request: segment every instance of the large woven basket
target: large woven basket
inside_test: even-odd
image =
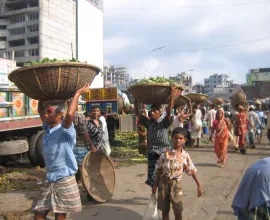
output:
[[[191,101],[189,98],[183,95],[179,95],[175,100],[174,105],[177,107],[188,105],[190,105]]]
[[[88,192],[96,201],[101,202],[106,202],[112,198],[115,188],[115,171],[112,163],[110,159],[106,155],[101,152],[94,152],[96,153],[89,152],[84,159],[82,166],[82,180],[85,187]]]
[[[191,93],[186,95],[191,101],[192,102],[196,104],[199,104],[204,102],[208,100],[209,96],[208,96],[204,94]]]
[[[9,80],[13,82],[21,91],[31,98],[39,100],[42,99],[51,99],[55,98],[60,99],[68,99],[72,97],[78,88],[82,87],[87,83],[91,84],[96,76],[101,70],[97,67],[89,64],[72,62],[56,62],[52,63],[46,63],[35,65],[22,67],[14,71],[9,74]]]
[[[149,104],[168,104],[169,100],[170,100],[171,88],[169,83],[158,83],[152,84],[154,83],[150,83],[148,84],[142,84],[134,85],[129,88],[129,90],[135,99],[137,99],[140,103]],[[175,98],[182,94],[183,88],[183,86],[179,85],[177,85],[177,90],[176,94],[173,94]]]
[[[236,111],[237,110],[236,105],[238,105],[245,106],[246,102],[246,96],[244,92],[240,91],[236,92],[231,98],[231,101],[232,109],[233,107]]]
[[[212,100],[212,103],[216,105],[221,105],[225,103],[223,99],[221,98],[216,98]]]

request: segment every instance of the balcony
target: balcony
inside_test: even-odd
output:
[[[0,41],[0,50],[6,49],[6,42],[4,41]]]
[[[15,10],[9,10],[5,12],[5,16],[8,16],[18,14],[29,12],[34,12],[39,11],[39,7],[28,7],[30,8],[26,8]]]
[[[0,35],[1,37],[5,37],[9,36],[9,32],[6,30],[0,30]]]

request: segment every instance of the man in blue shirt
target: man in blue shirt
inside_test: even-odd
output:
[[[260,104],[256,104],[256,112],[260,120],[261,124],[258,124],[257,122],[256,126],[257,130],[256,128],[256,134],[258,142],[259,143],[261,143],[262,135],[262,129],[264,129],[265,125],[264,116],[264,112],[262,110],[262,105]]]
[[[46,176],[49,183],[48,187],[44,191],[41,195],[39,200],[33,203],[32,210],[35,214],[35,220],[45,220],[49,211],[54,211],[56,220],[62,220],[66,219],[66,214],[69,212],[77,212],[81,211],[81,202],[80,195],[76,181],[75,176],[74,176],[78,169],[75,157],[73,151],[74,146],[76,143],[76,132],[74,128],[73,121],[75,114],[79,97],[83,94],[89,91],[89,84],[86,84],[83,88],[79,89],[75,94],[68,110],[66,100],[62,101],[58,100],[53,104],[54,100],[44,101],[39,101],[39,112],[41,119],[43,122],[43,127],[46,132],[43,144],[43,152],[46,168]]]

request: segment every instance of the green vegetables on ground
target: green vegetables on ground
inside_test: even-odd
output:
[[[147,79],[143,79],[137,83],[136,84],[136,85],[140,84],[155,83],[174,83],[174,82],[173,80],[167,79],[163,77],[151,77]]]
[[[35,65],[38,64],[46,63],[61,62],[81,62],[79,61],[74,58],[73,58],[69,60],[63,59],[65,60],[60,60],[56,58],[52,59],[50,59],[47,57],[42,60],[38,61],[33,61],[30,63],[25,64],[25,66]]]

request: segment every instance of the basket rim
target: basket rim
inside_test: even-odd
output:
[[[101,73],[101,68],[98,67],[94,65],[85,63],[77,62],[45,62],[47,63],[37,64],[36,64],[28,66],[21,67],[11,72],[8,76],[9,80],[13,81],[11,79],[13,76],[15,74],[29,70],[33,69],[37,69],[47,67],[54,67],[65,66],[63,67],[69,66],[86,67],[94,69],[98,73],[95,75],[98,75],[100,71]]]
[[[205,94],[195,93],[190,93],[185,95],[186,97],[191,96],[201,96],[206,98],[209,99],[209,96]]]
[[[153,86],[162,87],[170,87],[170,83],[168,82],[164,83],[147,83],[139,84],[131,85],[128,89],[129,91],[133,89],[133,88],[142,87],[149,87]],[[182,85],[176,84],[176,88],[182,90],[183,92],[184,88]]]
[[[94,152],[90,151],[85,157],[83,161],[82,168],[83,169],[85,167],[86,159],[91,157],[94,154],[99,153],[103,154],[104,158],[105,156],[106,158],[110,163],[113,169],[114,183],[114,185],[112,193],[113,195],[116,187],[116,178],[115,169],[113,163],[109,157],[107,155],[100,151]],[[85,183],[85,179],[82,175],[82,182],[87,191],[97,202],[101,202],[102,203],[106,202],[109,200],[104,200],[100,198],[96,195],[92,193],[93,192],[87,189],[89,188],[87,188]]]
[[[178,99],[183,98],[185,102],[186,101],[188,103],[192,102],[191,101],[187,96],[183,95],[180,94],[175,100],[174,103],[176,103]]]

